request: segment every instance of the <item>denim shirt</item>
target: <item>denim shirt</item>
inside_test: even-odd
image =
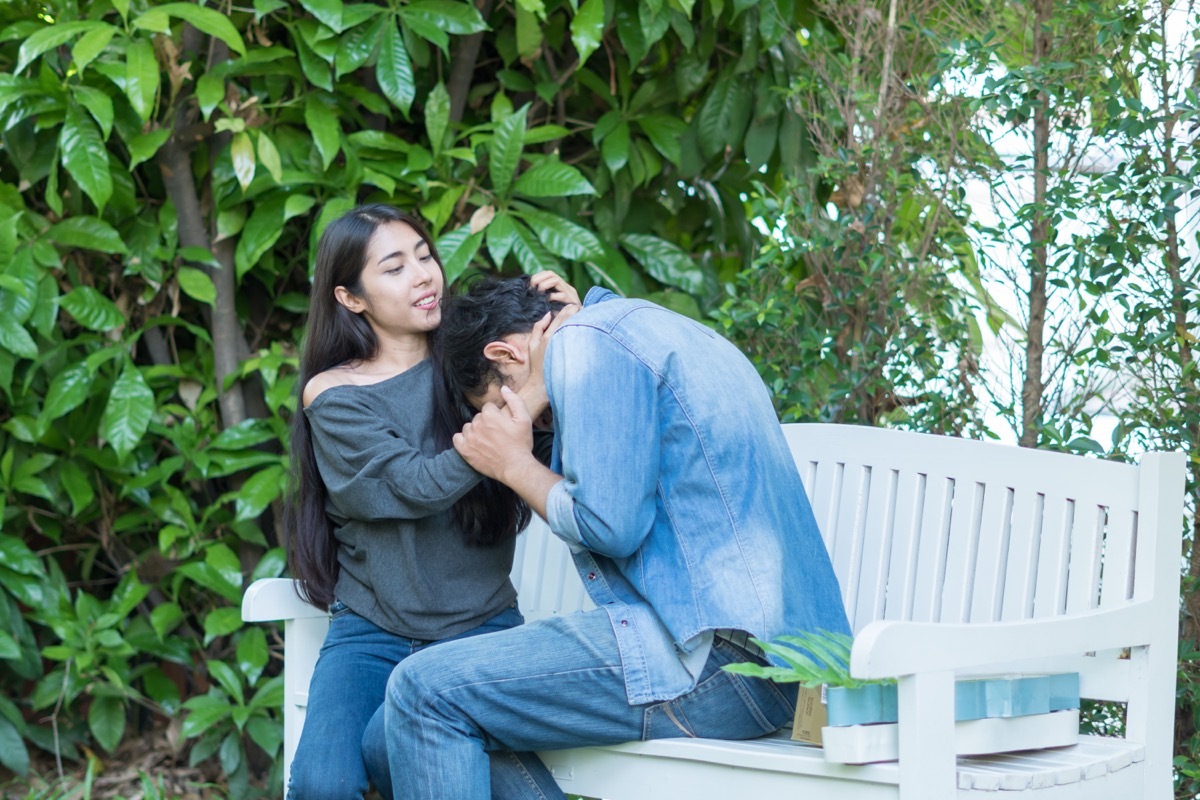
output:
[[[592,600],[609,614],[620,650],[630,704],[670,700],[692,689],[716,629],[738,629],[765,640],[802,631],[850,632],[838,585],[799,476],[765,386],[753,366],[738,349],[707,327],[647,301],[621,299],[605,289],[592,289],[580,310],[551,337],[545,354],[544,375],[556,431],[553,467],[563,478],[547,497],[547,520],[552,530],[571,545],[577,568]]]

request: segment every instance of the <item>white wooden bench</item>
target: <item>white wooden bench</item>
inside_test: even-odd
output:
[[[588,797],[717,800],[736,798],[996,798],[995,790],[1036,791],[1035,798],[1106,798],[1164,800],[1170,797],[1183,499],[1184,456],[1177,453],[1146,453],[1138,466],[938,436],[838,425],[783,426],[838,575],[855,636],[850,673],[859,678],[896,677],[899,685],[899,761],[856,766],[826,762],[822,749],[790,741],[788,731],[750,742],[680,739],[542,753],[564,791]],[[979,757],[956,756],[953,697],[955,675],[1012,672],[1078,671],[1083,697],[1128,704],[1123,739],[1082,736],[1074,746]],[[327,624],[324,614],[296,598],[290,579],[255,581],[242,602],[246,621],[285,620],[285,776],[303,724],[309,679]],[[513,574],[528,621],[590,607],[565,546],[537,521],[520,539]]]

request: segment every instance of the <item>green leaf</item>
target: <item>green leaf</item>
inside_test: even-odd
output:
[[[209,445],[210,449],[244,450],[275,438],[276,434],[270,428],[266,421],[261,419],[247,419],[222,431]]]
[[[376,65],[376,77],[381,90],[391,103],[402,111],[407,117],[415,96],[415,86],[412,66],[402,33],[398,26],[398,19],[390,23],[385,23],[379,56]]]
[[[52,226],[46,233],[46,237],[50,240],[69,247],[93,250],[106,253],[123,254],[128,251],[119,233],[105,221],[93,216],[80,215],[70,217]]]
[[[566,128],[558,125],[543,125],[528,129],[525,134],[525,145],[537,144],[562,139],[570,135],[570,131]]]
[[[210,306],[215,305],[216,295],[216,289],[211,277],[202,270],[197,268],[184,266],[179,269],[177,276],[179,287],[189,296]]]
[[[77,461],[63,459],[60,464],[59,482],[70,498],[72,506],[70,515],[77,517],[91,504],[95,497],[95,493],[87,474]]]
[[[281,493],[286,476],[286,469],[280,465],[275,465],[260,471],[247,480],[238,492],[236,503],[236,522],[258,517]]]
[[[269,755],[274,758],[283,741],[282,726],[276,722],[262,717],[254,717],[247,724],[246,731],[252,740]]]
[[[536,14],[519,4],[515,10],[516,24],[516,40],[518,53],[523,61],[530,62],[540,54],[544,39],[544,32]]]
[[[252,685],[256,682],[268,663],[269,652],[265,635],[261,627],[253,626],[246,629],[239,641],[236,652],[238,668],[247,678],[248,683]]]
[[[687,128],[687,124],[682,120],[675,117],[658,114],[651,114],[637,120],[639,126],[649,139],[652,145],[670,162],[678,166],[680,159],[680,142]]]
[[[93,382],[93,376],[86,364],[76,363],[59,373],[52,381],[47,391],[45,403],[39,417],[39,422],[48,423],[61,417],[81,405],[88,398]]]
[[[452,284],[470,264],[483,240],[484,233],[470,234],[470,224],[465,224],[454,230],[439,237],[436,243],[438,251],[441,255],[447,284]]]
[[[0,564],[17,574],[32,576],[44,579],[46,573],[38,556],[19,538],[0,533]]]
[[[203,695],[198,697],[193,697],[184,703],[184,708],[189,709],[189,713],[182,723],[181,731],[185,738],[191,738],[199,736],[230,715],[232,708],[226,700],[208,695]]]
[[[605,24],[605,0],[585,0],[571,22],[571,40],[579,55],[578,67],[582,67],[592,53],[600,47],[602,41]]]
[[[343,29],[342,24],[343,4],[342,0],[301,0],[301,5],[307,10],[318,20],[336,33],[341,33]]]
[[[115,27],[108,25],[85,32],[76,43],[72,49],[72,59],[78,72],[82,74],[86,68],[107,46],[117,31]]]
[[[429,93],[425,105],[425,126],[435,157],[439,155],[442,148],[445,144],[445,135],[449,125],[450,107],[450,97],[443,83],[439,81]]]
[[[506,194],[519,164],[524,145],[524,136],[529,105],[527,104],[505,119],[498,126],[489,146],[489,171],[494,191],[500,195]]]
[[[107,150],[99,132],[84,107],[76,103],[69,103],[59,139],[62,164],[83,190],[92,200],[98,209],[102,210],[112,195],[113,187],[109,166]]]
[[[279,152],[273,141],[264,130],[260,130],[257,134],[257,150],[259,163],[263,165],[278,185],[283,182],[282,163]]]
[[[220,661],[211,660],[206,663],[210,674],[232,698],[234,698],[240,706],[244,704],[244,695],[240,681],[235,672],[228,664]],[[218,615],[222,615],[226,617],[232,616],[236,627],[216,635],[223,635],[235,631],[242,626],[239,609],[234,608],[223,608],[209,614],[205,621],[206,633],[209,629],[208,620]],[[230,623],[224,620],[214,623],[214,629],[227,627]],[[231,610],[234,614],[230,615]]]
[[[577,168],[563,163],[556,158],[542,160],[523,173],[517,180],[513,188],[515,194],[533,198],[554,197],[577,195],[596,195],[596,190]]]
[[[611,133],[604,138],[601,147],[602,156],[609,169],[614,172],[625,166],[629,159],[630,147],[630,129],[628,123],[622,120],[616,126]]]
[[[139,164],[153,158],[170,137],[171,132],[169,128],[160,128],[146,133],[139,133],[126,142],[128,148],[130,152],[130,160],[128,166],[130,171]]]
[[[255,150],[249,134],[245,130],[233,135],[230,147],[230,154],[235,176],[243,191],[247,190],[254,177],[256,167]],[[328,162],[324,165],[328,167]]]
[[[128,362],[113,386],[101,422],[100,432],[122,459],[138,444],[146,431],[155,411],[154,395],[137,367],[132,362]]]
[[[514,223],[516,234],[513,244],[513,251],[524,273],[528,275],[532,275],[545,270],[551,270],[562,274],[561,266],[546,249],[535,235],[524,225],[518,222]]]
[[[254,211],[246,222],[240,234],[235,252],[235,263],[238,280],[257,263],[262,256],[280,238],[284,221],[283,212],[283,200],[276,198],[271,201],[257,204]]]
[[[174,601],[157,604],[152,610],[150,616],[151,625],[160,641],[177,625],[185,618],[181,608]]]
[[[691,293],[699,292],[703,287],[703,274],[690,257],[679,247],[658,237],[644,234],[628,234],[620,237],[621,244],[646,270],[656,280]]]
[[[413,0],[402,8],[406,19],[418,19],[430,25],[436,26],[447,33],[465,35],[484,31],[489,28],[483,18],[473,4],[451,0]]]
[[[241,36],[227,15],[216,10],[191,3],[177,2],[153,7],[147,12],[134,20],[133,25],[137,27],[162,32],[161,24],[152,15],[167,15],[186,21],[199,30],[223,41],[234,51],[241,55],[245,55],[247,51]]]
[[[583,227],[554,214],[534,209],[522,209],[517,214],[528,223],[548,250],[555,255],[572,260],[581,260],[597,258],[602,254],[602,246],[595,234]]]
[[[120,742],[124,733],[126,720],[123,702],[118,697],[103,696],[93,698],[88,714],[88,725],[95,739],[105,751],[112,752]]]
[[[115,329],[124,325],[126,320],[124,315],[111,300],[92,287],[79,286],[60,298],[60,305],[66,310],[83,326],[93,331],[106,331]]]
[[[507,212],[499,212],[494,218],[486,230],[486,239],[489,252],[497,269],[501,269],[516,240],[517,233],[513,218]]]
[[[19,776],[24,777],[28,775],[30,763],[28,751],[20,731],[8,719],[0,718],[0,765]]]
[[[126,51],[126,78],[124,91],[134,110],[143,122],[148,120],[153,112],[155,99],[159,86],[159,70],[152,45],[149,41],[138,39],[129,44]]]
[[[72,22],[57,22],[32,34],[22,43],[18,52],[17,64],[12,74],[19,74],[35,59],[42,54],[63,44],[81,33],[113,27],[97,21],[76,21]]]
[[[13,636],[5,631],[0,630],[0,659],[7,660],[13,660],[21,657],[21,649],[19,644]]]
[[[114,114],[112,99],[102,91],[86,85],[72,86],[72,92],[76,101],[88,109],[92,116],[100,127],[102,139],[107,140],[111,132]]]
[[[240,614],[240,609],[233,607],[223,607],[215,610],[205,616],[203,623],[205,633],[203,646],[207,647],[215,638],[233,633],[242,627],[243,623]]]
[[[312,134],[318,151],[322,158],[323,167],[327,170],[340,149],[340,137],[341,129],[334,110],[314,94],[309,94],[305,102],[304,116],[306,125]]]
[[[35,359],[38,355],[38,348],[33,339],[20,322],[10,316],[0,316],[0,347],[17,356],[29,359]]]

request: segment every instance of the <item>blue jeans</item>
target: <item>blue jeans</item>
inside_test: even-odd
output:
[[[381,705],[389,676],[396,665],[416,653],[454,639],[505,630],[523,623],[523,617],[514,605],[479,626],[453,639],[434,641],[411,639],[386,632],[337,601],[330,607],[331,623],[311,679],[305,723],[292,766],[288,791],[288,800],[359,800],[368,789],[368,782],[373,782],[384,796],[390,798],[391,790]]]
[[[476,640],[463,640],[417,654],[398,665],[388,684],[384,715],[394,794],[397,800],[565,798],[533,751],[673,737],[744,739],[768,734],[785,724],[794,713],[793,700],[773,682],[725,673],[720,666],[756,658],[736,645],[717,639],[695,689],[671,701],[629,706],[618,645],[606,611],[598,610],[542,620]],[[488,757],[507,751],[517,754],[503,762]]]

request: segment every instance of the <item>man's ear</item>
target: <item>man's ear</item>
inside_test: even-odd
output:
[[[352,312],[358,314],[363,312],[366,308],[366,304],[361,298],[351,293],[346,287],[338,285],[334,290],[335,300]]]
[[[485,345],[483,352],[486,358],[500,365],[517,364],[524,363],[527,359],[527,353],[523,348],[504,340],[496,340]]]

